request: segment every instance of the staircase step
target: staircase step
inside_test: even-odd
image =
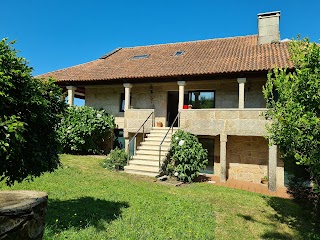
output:
[[[151,136],[147,136],[149,137],[145,138],[145,141],[158,141],[160,143],[162,140],[163,142],[163,137]],[[171,138],[166,138],[165,137],[164,142],[170,142],[171,140]]]
[[[157,155],[134,155],[132,158],[132,160],[139,160],[154,161],[159,161],[159,156]],[[161,156],[161,160],[165,159],[167,157],[163,155]]]
[[[159,166],[159,161],[154,161],[138,160],[132,160],[129,162],[129,166],[133,166],[140,165],[145,166],[156,167],[158,168]],[[161,162],[160,162],[161,165],[163,163]]]
[[[141,142],[141,145],[144,146],[158,146],[159,148],[160,142],[161,141],[154,141],[148,140],[150,141]],[[162,145],[162,146],[166,146],[170,147],[171,142],[168,142],[164,141]]]
[[[133,174],[145,175],[154,177],[159,175],[159,147],[161,142],[164,141],[161,146],[161,156],[160,160],[161,164],[165,160],[168,153],[170,149],[172,134],[179,128],[173,128],[175,129],[168,132],[169,128],[167,127],[153,127],[150,132],[141,144],[137,148],[136,155],[134,155],[130,161],[128,166],[125,166],[125,172]],[[163,137],[167,134],[166,138],[163,140]]]
[[[141,145],[143,146],[139,146],[138,145],[137,150],[142,150],[155,151],[159,151],[159,145]],[[170,146],[166,146],[162,145],[161,150],[165,152],[168,152],[170,150]]]
[[[153,155],[158,156],[159,154],[159,146],[158,149],[154,150],[150,150],[138,149],[135,154],[136,155]],[[167,151],[162,148],[161,149],[161,155],[163,156],[167,155],[167,152],[169,151]]]
[[[161,133],[155,132],[157,133],[152,132],[148,134],[147,133],[147,137],[159,137],[163,139],[166,133]],[[171,132],[170,134],[167,134],[166,138],[171,138],[172,136]]]
[[[129,165],[124,167],[126,171],[129,170],[137,171],[142,172],[146,172],[150,173],[159,174],[159,167],[157,166],[145,166],[133,165]]]
[[[125,169],[125,172],[128,173],[132,174],[141,175],[152,177],[155,177],[159,175],[159,173],[150,172],[146,172],[142,171],[129,169]]]
[[[169,129],[169,127],[153,127],[152,130],[159,130],[168,131]],[[173,130],[177,130],[176,131],[180,129],[177,127],[173,127]]]

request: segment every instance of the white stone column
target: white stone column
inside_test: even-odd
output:
[[[78,88],[74,86],[66,86],[66,87],[68,91],[68,102],[69,106],[73,106],[74,104],[74,100],[75,90]]]
[[[275,145],[269,145],[269,152],[268,169],[268,189],[271,191],[276,191],[276,181],[277,163],[277,146]]]
[[[126,110],[130,108],[130,94],[132,86],[130,83],[124,83],[123,85],[125,88],[125,106],[124,110]]]
[[[226,159],[227,151],[227,135],[225,134],[220,134],[220,181],[222,182],[226,182],[227,178],[227,157]]]
[[[239,84],[239,109],[244,109],[245,92],[245,88],[246,78],[237,78],[237,80]]]
[[[186,84],[186,82],[184,81],[178,81],[177,83],[179,86],[179,101],[178,108],[179,110],[183,109],[184,101],[184,87]]]

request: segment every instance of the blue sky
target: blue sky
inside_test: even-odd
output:
[[[257,34],[257,13],[273,11],[281,11],[280,32],[282,39],[297,37],[298,33],[303,37],[307,36],[313,41],[319,42],[319,28],[320,20],[319,16],[320,0],[301,1],[295,0],[226,0],[222,1],[206,0],[159,0],[155,1],[149,0],[126,1],[122,0],[92,0],[88,1],[80,0],[15,0],[13,1],[2,1],[1,6],[0,37],[7,37],[11,40],[17,40],[16,49],[20,50],[20,55],[27,59],[34,70],[33,74],[36,75],[90,61],[95,59],[116,48],[134,46],[217,38]]]

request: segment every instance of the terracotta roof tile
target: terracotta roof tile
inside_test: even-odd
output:
[[[111,53],[106,55],[99,59],[86,63],[44,74],[36,77],[53,77],[58,81],[89,81],[125,79],[148,78],[190,75],[217,74],[245,72],[256,71],[269,70],[276,66],[293,68],[293,65],[289,59],[288,42],[275,43],[258,45],[257,35],[249,36],[208,40],[146,46],[134,47],[118,49]],[[140,55],[149,54],[149,58],[132,59],[133,56]],[[173,55],[178,51],[183,51],[183,55],[178,56]]]

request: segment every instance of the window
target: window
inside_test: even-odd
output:
[[[189,91],[185,96],[185,101],[184,101],[186,105],[192,105],[192,108],[195,109],[211,108],[215,108],[215,91],[209,90],[207,91],[201,90],[197,91]]]
[[[120,107],[119,112],[124,112],[125,104],[125,94],[123,93],[121,93],[120,100]]]
[[[120,103],[119,112],[124,112],[125,108],[125,93],[121,93],[120,98]],[[132,97],[130,94],[130,102],[132,102]]]
[[[144,54],[140,55],[136,55],[130,58],[133,59],[140,59],[147,58],[151,55],[149,54]]]
[[[175,52],[174,56],[179,56],[183,55],[184,51],[179,51]]]

